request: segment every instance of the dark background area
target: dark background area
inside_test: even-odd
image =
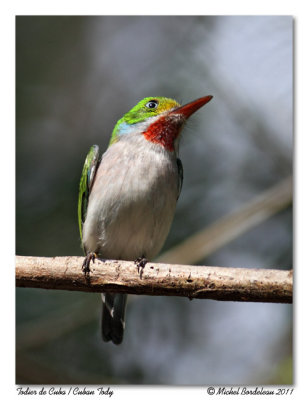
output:
[[[214,99],[193,117],[184,131],[180,151],[184,169],[184,182],[173,225],[163,251],[167,250],[228,213],[240,208],[259,194],[292,174],[293,74],[293,21],[291,17],[214,17],[191,16],[139,17],[68,17],[21,16],[16,18],[16,254],[36,256],[82,255],[77,222],[78,185],[84,159],[90,146],[96,142],[104,152],[115,122],[142,98],[148,96],[167,96],[184,103],[208,94],[214,95]],[[16,382],[21,384],[99,384],[284,384],[292,382],[292,307],[288,305],[226,302],[161,297],[129,296],[124,343],[118,347],[100,342],[99,333],[100,296],[96,294],[30,289],[16,289]],[[237,267],[287,268],[292,268],[292,207],[289,207],[203,259],[198,264]]]

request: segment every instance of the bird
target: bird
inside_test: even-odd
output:
[[[140,101],[116,123],[110,139],[108,148],[101,157],[98,144],[91,146],[84,164],[80,181],[78,203],[78,219],[81,242],[85,255],[82,270],[86,275],[90,273],[90,262],[97,258],[135,261],[142,278],[142,272],[148,260],[155,258],[161,249],[169,232],[174,216],[177,201],[181,191],[183,179],[183,167],[179,155],[180,134],[188,118],[199,109],[211,100],[213,96],[208,95],[182,105],[173,99],[162,97],[146,97]],[[111,341],[118,346],[123,340],[127,294],[119,293],[102,293],[102,303],[101,334],[104,342]]]

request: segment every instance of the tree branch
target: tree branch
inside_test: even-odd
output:
[[[191,298],[255,302],[292,303],[292,285],[293,277],[292,270],[284,270],[216,267],[164,264],[148,262],[145,267],[141,279],[134,262],[113,260],[102,260],[96,259],[95,264],[91,263],[91,272],[88,278],[81,271],[83,257],[32,257],[16,256],[16,286],[25,287],[93,292],[115,292],[133,294],[171,296],[182,296]]]
[[[155,261],[160,262],[173,264],[181,260],[182,263],[189,264],[197,263],[223,246],[287,207],[292,203],[293,178],[291,176],[257,196],[239,209],[221,218],[188,238],[179,244],[161,254]]]

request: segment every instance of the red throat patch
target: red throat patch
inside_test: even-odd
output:
[[[183,119],[179,118],[172,118],[164,116],[160,118],[148,127],[148,128],[143,134],[146,139],[154,143],[160,144],[164,147],[169,151],[174,151],[174,141],[178,136],[181,128],[183,124]]]

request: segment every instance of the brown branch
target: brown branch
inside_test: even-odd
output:
[[[292,303],[292,270],[254,269],[198,266],[163,264],[148,262],[145,267],[141,279],[134,262],[111,260],[100,260],[96,259],[94,264],[91,263],[91,272],[88,278],[81,271],[83,257],[55,257],[53,258],[16,256],[16,286],[25,287],[93,292],[119,292],[133,294],[171,296],[182,296],[191,298],[254,302]]]

